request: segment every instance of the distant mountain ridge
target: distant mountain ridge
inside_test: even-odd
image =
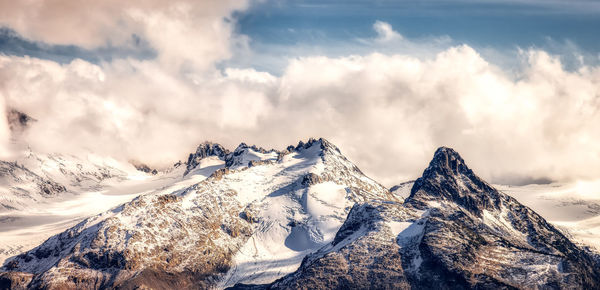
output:
[[[0,161],[0,208],[0,212],[7,210],[16,210],[26,208],[29,204],[42,201],[48,198],[52,198],[69,191],[97,190],[102,187],[102,182],[109,179],[124,180],[130,173],[126,171],[118,164],[112,164],[103,160],[92,160],[69,155],[53,154],[39,154],[29,151],[22,156],[11,162],[5,161]]]

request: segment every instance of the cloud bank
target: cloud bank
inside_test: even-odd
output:
[[[471,47],[464,45],[452,46],[431,57],[414,56],[410,54],[372,53],[340,57],[312,56],[294,58],[288,62],[282,74],[277,76],[250,68],[218,68],[219,63],[229,58],[248,38],[235,33],[231,15],[249,4],[236,1],[201,2],[133,2],[115,12],[111,2],[94,3],[92,8],[59,0],[10,4],[0,1],[0,21],[26,37],[44,42],[94,47],[108,45],[128,45],[139,36],[157,51],[157,59],[139,60],[123,58],[97,64],[76,59],[68,64],[28,57],[0,56],[0,104],[26,112],[38,120],[22,138],[35,150],[49,152],[93,152],[127,160],[134,159],[160,167],[182,158],[201,141],[213,140],[231,147],[242,141],[268,147],[282,148],[310,136],[321,136],[331,140],[366,173],[388,185],[418,177],[438,146],[451,146],[458,150],[479,174],[496,182],[513,183],[531,179],[569,180],[600,177],[600,67],[583,65],[575,70],[566,70],[558,57],[542,51],[532,50],[522,52],[521,68],[509,72],[492,64]],[[373,43],[407,41],[387,23],[375,22]],[[0,122],[0,144],[5,151],[10,148],[6,123]],[[57,21],[55,16],[65,11],[84,11],[70,14],[67,22]],[[37,21],[22,21],[24,16]]]

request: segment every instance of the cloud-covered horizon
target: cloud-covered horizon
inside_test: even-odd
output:
[[[223,62],[247,50],[248,37],[235,32],[232,14],[247,7],[249,3],[240,1],[131,3],[116,13],[111,2],[96,3],[94,9],[84,8],[70,2],[56,0],[35,4],[0,4],[0,22],[27,38],[52,44],[71,44],[91,49],[111,45],[131,45],[132,34],[147,42],[158,54],[152,59],[117,58],[96,63],[78,59],[65,63],[28,56],[0,55],[0,121],[7,107],[23,111],[39,120],[20,138],[35,151],[71,153],[91,152],[124,160],[137,160],[155,166],[165,166],[183,158],[204,140],[219,142],[231,148],[242,142],[279,149],[311,137],[324,137],[333,142],[367,174],[388,186],[419,176],[437,147],[450,146],[458,150],[477,173],[494,182],[521,183],[531,180],[565,181],[600,178],[600,67],[583,63],[575,69],[565,69],[560,57],[539,49],[521,51],[519,65],[508,70],[493,63],[472,46],[448,42],[440,49],[440,43],[414,42],[398,33],[388,22],[377,21],[372,24],[375,37],[361,41],[371,42],[373,51],[341,56],[310,55],[288,59],[280,76],[252,68],[221,67]],[[0,124],[0,154],[6,155],[19,146],[11,143],[7,124],[3,120]],[[79,14],[63,23],[53,17],[59,9],[93,11],[93,15]],[[395,53],[388,49],[392,46],[435,49],[429,54]],[[36,21],[22,22],[18,16],[29,15]]]

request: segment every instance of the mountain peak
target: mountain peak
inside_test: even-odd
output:
[[[485,183],[484,181],[474,174],[472,170],[468,167],[463,159],[458,152],[451,148],[447,147],[439,147],[435,152],[433,157],[429,164],[429,166],[424,170],[421,180],[428,179],[435,179],[439,181],[441,177],[448,179],[468,179],[477,183]]]
[[[451,148],[445,147],[440,147],[436,151],[432,160],[420,178],[416,180],[410,195],[406,201],[411,204],[421,207],[426,206],[428,201],[433,201],[448,200],[456,203],[479,215],[484,208],[498,207],[498,191],[489,185],[479,177],[473,173],[459,154]]]
[[[255,145],[247,145],[247,144],[243,142],[238,145],[238,146],[234,151],[234,153],[244,151],[244,149],[251,149],[256,152],[258,152],[264,154],[277,151],[278,150],[273,149],[269,149],[269,150],[262,148],[264,147],[259,147]]]
[[[285,155],[294,152],[301,152],[305,150],[319,150],[321,156],[330,154],[337,155],[341,155],[340,150],[334,145],[322,137],[318,139],[312,138],[305,142],[300,140],[297,146],[290,145],[285,150],[281,151],[273,149],[267,149],[253,145],[249,145],[243,142],[238,145],[235,150],[231,151],[226,149],[218,143],[206,142],[199,145],[195,153],[191,153],[188,158],[186,172],[183,174],[186,175],[200,164],[200,160],[214,155],[225,162],[225,167],[231,168],[248,167],[261,163],[270,162],[275,162],[279,160]]]
[[[10,131],[14,133],[20,133],[27,129],[32,123],[38,121],[27,114],[20,111],[13,109],[9,109],[6,113],[7,122],[9,126]]]
[[[466,165],[460,154],[453,149],[448,147],[439,147],[434,154],[434,156],[430,163],[428,168],[426,169],[426,173],[429,171],[434,171],[448,175],[468,174],[472,174],[472,172]]]
[[[321,150],[324,151],[334,151],[338,153],[342,153],[340,151],[335,145],[324,138],[318,138],[318,139],[310,137],[306,143],[303,140],[299,141],[298,145],[295,146],[291,145],[287,147],[287,150],[291,152],[292,151],[300,151],[304,149],[308,149],[314,145],[319,145]]]
[[[440,147],[422,176],[415,182],[409,198],[402,204],[385,201],[379,204],[373,201],[355,205],[349,213],[330,244],[306,256],[298,270],[263,288],[267,289],[324,288],[361,288],[364,284],[375,288],[459,288],[463,289],[548,288],[597,288],[600,281],[597,264],[587,252],[579,248],[557,229],[532,210],[521,204],[517,200],[494,189],[474,174],[456,151],[446,147]],[[368,279],[370,273],[376,273],[381,279]]]
[[[221,159],[223,159],[229,154],[229,150],[225,149],[221,144],[205,141],[198,146],[195,153],[190,153],[188,158],[186,171],[184,175],[193,169],[199,164],[200,160],[210,156],[215,156]]]

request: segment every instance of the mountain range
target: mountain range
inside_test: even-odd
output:
[[[392,288],[493,289],[501,288],[582,289],[600,288],[600,261],[592,250],[585,248],[530,208],[479,178],[453,149],[440,147],[420,178],[388,189],[366,175],[326,139],[310,140],[282,150],[268,150],[243,143],[231,151],[216,143],[202,143],[187,159],[162,172],[138,164],[136,169],[144,171],[143,190],[137,187],[131,200],[95,214],[89,215],[29,249],[20,249],[5,260],[0,273],[0,288],[23,289],[103,289],[108,288],[131,289],[340,289],[357,288],[388,289]],[[6,211],[23,209],[41,199],[92,189],[118,188],[134,175],[128,167],[85,162],[73,157],[30,154],[37,163],[2,163],[0,177],[8,190],[2,203]],[[63,165],[40,171],[50,161]]]

